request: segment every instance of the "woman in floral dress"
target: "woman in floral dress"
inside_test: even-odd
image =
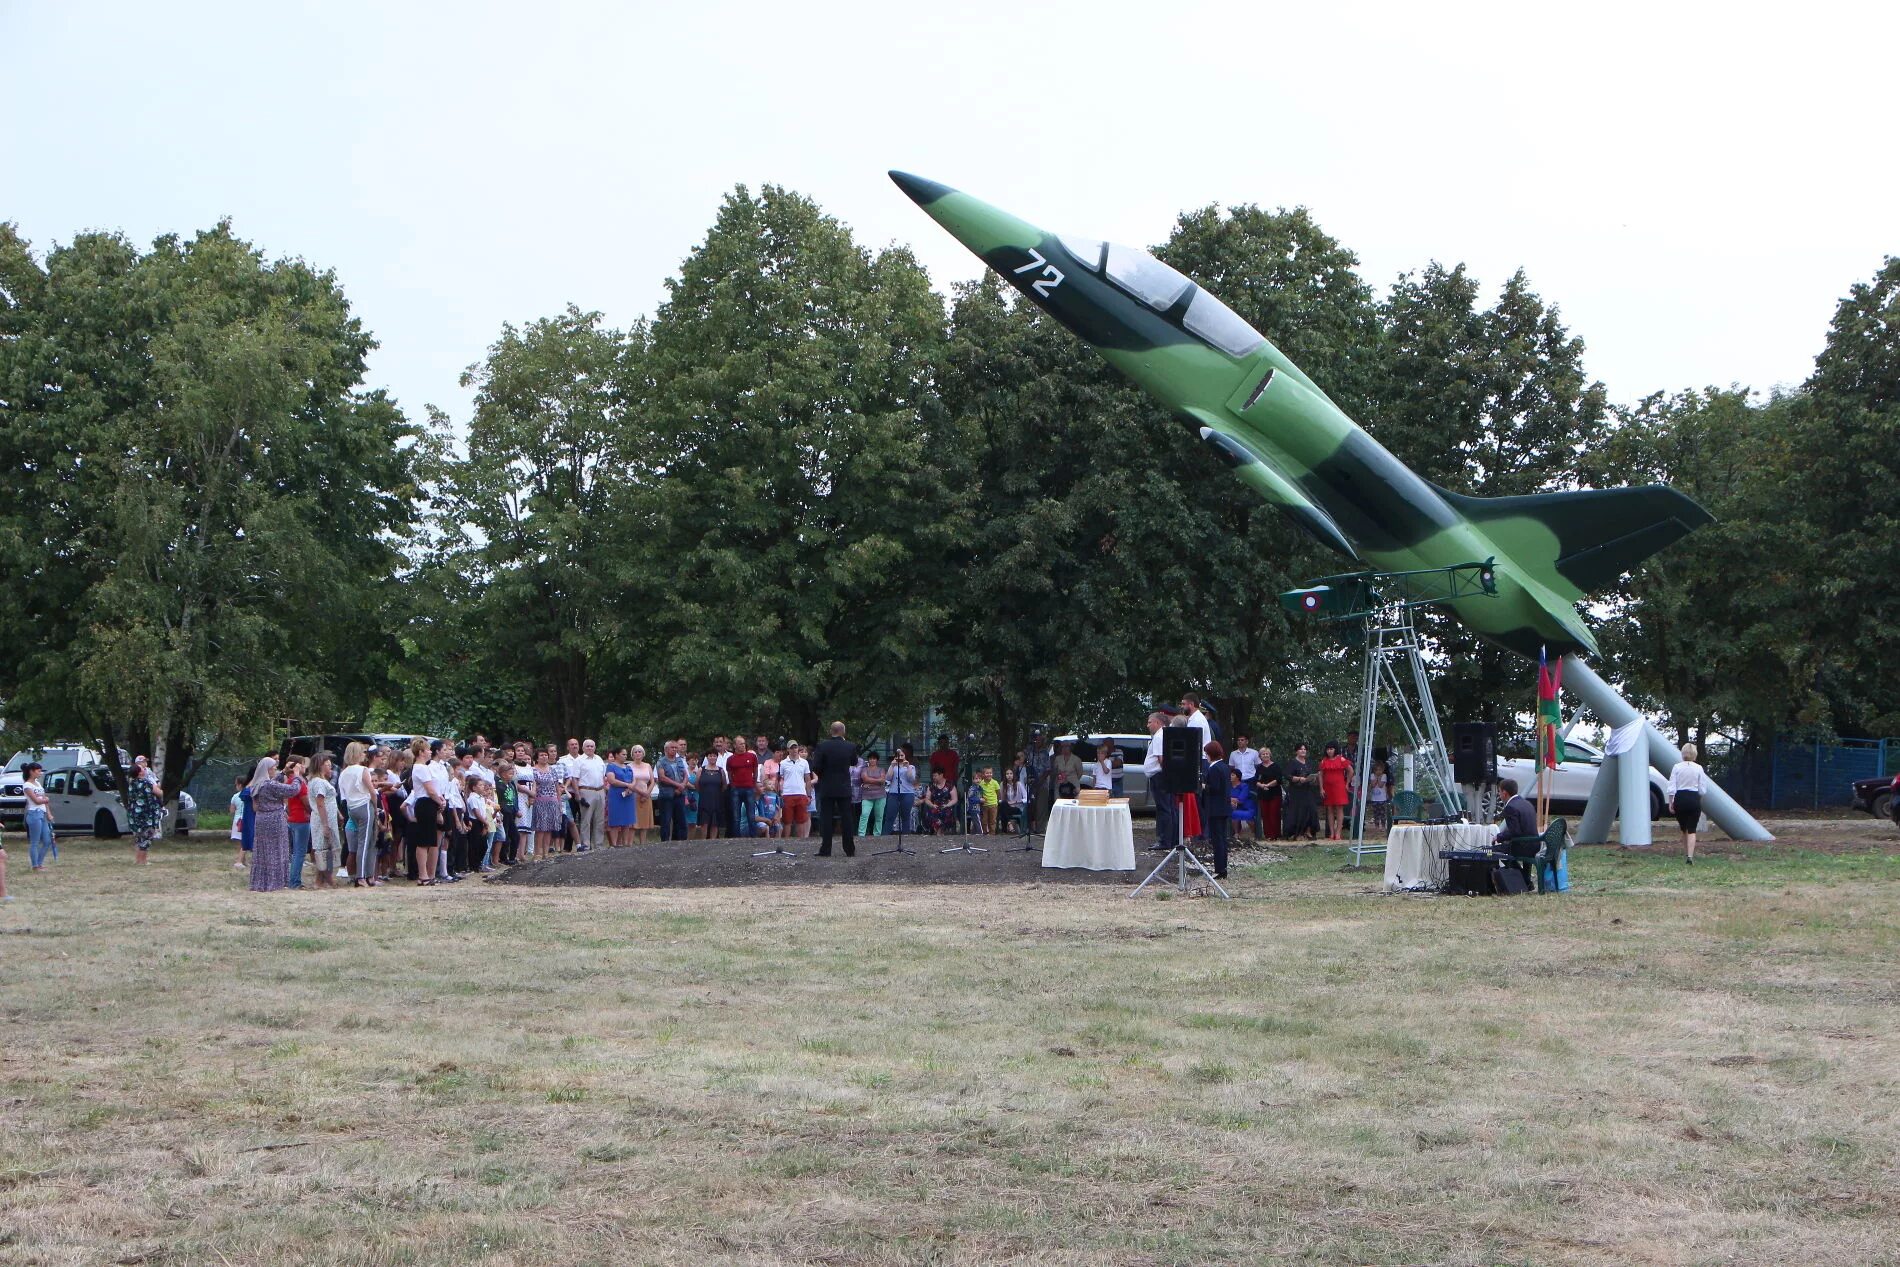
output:
[[[140,756],[135,763],[126,799],[131,830],[134,840],[135,864],[149,863],[148,850],[161,833],[164,815],[161,796],[145,757]]]
[[[547,749],[537,752],[534,772],[535,791],[532,810],[533,826],[536,837],[536,852],[544,860],[551,856],[554,840],[562,830],[562,813],[560,805],[561,782],[551,763],[552,759]]]

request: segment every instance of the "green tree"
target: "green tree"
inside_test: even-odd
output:
[[[670,584],[655,613],[661,641],[649,675],[653,723],[694,732],[730,723],[815,737],[830,713],[868,721],[920,713],[949,604],[945,559],[969,525],[959,488],[944,472],[954,459],[936,402],[934,374],[944,335],[943,306],[909,251],[896,247],[873,254],[854,243],[848,230],[801,195],[768,184],[755,196],[741,186],[725,198],[707,238],[687,258],[652,326],[646,431],[658,474],[655,549],[647,563]]]
[[[1759,456],[1763,470],[1773,478],[1761,494],[1788,566],[1777,615],[1797,622],[1803,636],[1783,639],[1790,664],[1802,688],[1794,721],[1851,735],[1890,734],[1900,729],[1900,692],[1893,670],[1900,653],[1900,522],[1900,257],[1888,257],[1871,282],[1856,283],[1838,306],[1813,373]]]
[[[1364,422],[1370,432],[1422,476],[1452,491],[1487,497],[1529,494],[1577,485],[1580,456],[1605,417],[1607,402],[1603,384],[1589,380],[1583,368],[1584,344],[1563,325],[1559,311],[1532,291],[1521,269],[1505,284],[1491,309],[1478,308],[1478,286],[1461,265],[1449,269],[1435,262],[1418,273],[1401,276],[1380,307],[1385,328],[1385,374],[1378,407]],[[1441,663],[1435,686],[1440,712],[1447,717],[1508,722],[1517,711],[1503,700],[1533,701],[1534,674],[1520,657],[1483,642],[1443,616],[1429,616],[1421,624],[1437,645]]]
[[[463,457],[448,466],[438,518],[445,534],[429,566],[439,583],[426,588],[450,597],[406,645],[404,698],[458,730],[476,725],[565,737],[595,731],[609,713],[625,708],[631,689],[612,668],[639,659],[654,591],[652,505],[657,477],[649,435],[640,415],[646,335],[644,325],[625,332],[604,326],[602,315],[569,306],[562,315],[504,329],[485,357],[461,378],[477,394]]]
[[[227,739],[260,737],[274,716],[359,716],[394,651],[386,626],[398,558],[390,535],[412,521],[418,436],[384,394],[360,390],[372,339],[352,315],[334,276],[293,260],[271,262],[221,224],[188,240],[163,236],[143,255],[117,235],[88,234],[38,260],[10,228],[0,230],[0,404],[7,436],[26,460],[9,466],[1,538],[20,579],[0,671],[9,717],[39,731],[85,734],[153,755],[168,797],[182,786],[192,765]]]
[[[1798,689],[1785,657],[1788,622],[1767,618],[1787,580],[1789,561],[1763,517],[1773,493],[1759,461],[1787,424],[1791,400],[1782,397],[1757,406],[1744,388],[1709,389],[1667,397],[1655,393],[1632,408],[1618,409],[1583,459],[1583,479],[1596,487],[1655,482],[1670,484],[1693,497],[1717,518],[1686,541],[1650,559],[1601,600],[1598,631],[1608,670],[1638,705],[1664,714],[1683,743],[1693,739],[1706,748],[1710,732],[1771,730]]]

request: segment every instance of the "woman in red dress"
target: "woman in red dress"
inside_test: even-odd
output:
[[[1351,764],[1340,752],[1337,743],[1327,743],[1324,750],[1325,754],[1319,764],[1322,802],[1327,839],[1340,840],[1343,834],[1344,812],[1349,800],[1349,787]]]

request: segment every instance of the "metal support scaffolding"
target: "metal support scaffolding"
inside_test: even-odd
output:
[[[1386,853],[1384,840],[1368,843],[1365,839],[1371,763],[1381,704],[1388,706],[1409,748],[1421,763],[1423,775],[1436,783],[1440,803],[1446,815],[1462,813],[1463,799],[1456,783],[1437,714],[1413,616],[1414,604],[1395,600],[1367,613],[1364,675],[1356,771],[1357,799],[1351,850],[1356,867],[1367,857]],[[1404,678],[1409,674],[1412,695],[1408,697]]]

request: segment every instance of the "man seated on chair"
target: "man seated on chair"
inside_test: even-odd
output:
[[[1515,779],[1505,778],[1500,781],[1499,789],[1507,798],[1502,810],[1500,830],[1493,845],[1511,852],[1511,846],[1521,839],[1539,836],[1535,804],[1520,794]]]

